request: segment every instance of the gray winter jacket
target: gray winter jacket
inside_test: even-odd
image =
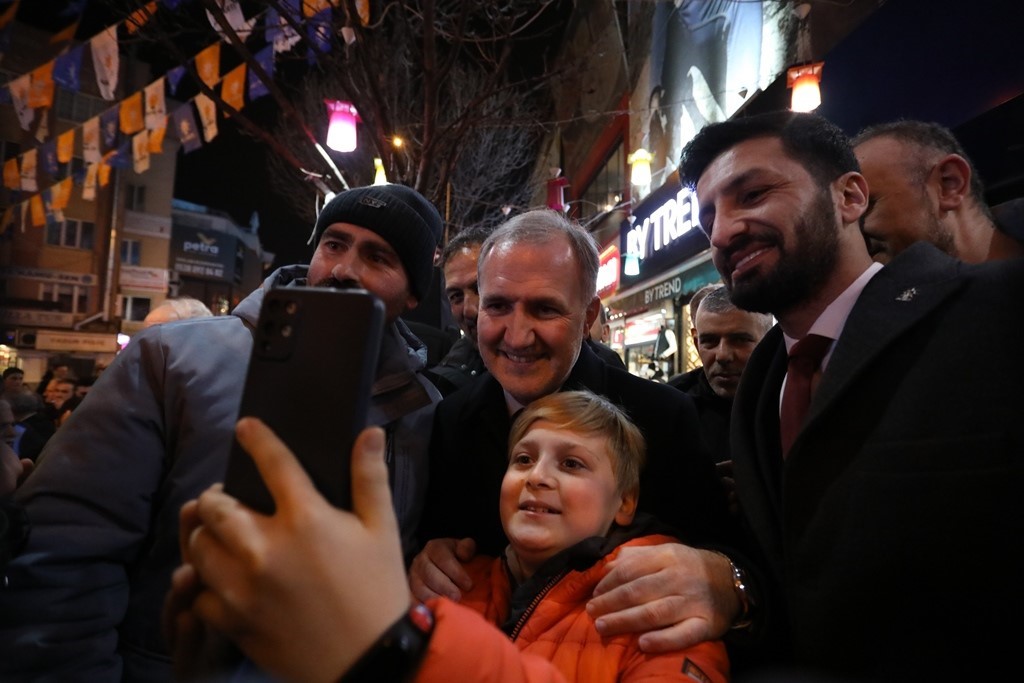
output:
[[[29,542],[0,583],[0,680],[171,681],[169,658],[160,630],[160,615],[172,572],[180,563],[177,534],[179,508],[223,477],[252,342],[250,327],[255,324],[266,288],[305,284],[305,265],[281,268],[228,316],[189,320],[152,327],[137,335],[100,377],[90,394],[46,446],[35,470],[15,496],[27,510],[31,526]],[[426,482],[426,459],[434,406],[441,396],[419,373],[425,365],[425,348],[400,321],[386,328],[370,408],[370,423],[385,427],[395,503],[407,550],[422,509]]]

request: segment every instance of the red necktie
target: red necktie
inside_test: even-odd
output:
[[[809,407],[812,393],[812,380],[833,340],[823,336],[810,334],[798,342],[790,349],[785,389],[783,393],[780,418],[780,428],[783,457],[786,457],[801,427]]]

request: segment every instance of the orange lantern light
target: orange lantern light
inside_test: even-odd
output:
[[[787,72],[787,87],[792,89],[791,110],[797,112],[811,112],[821,104],[820,84],[823,61],[810,64],[792,67]]]

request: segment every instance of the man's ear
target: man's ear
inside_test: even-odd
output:
[[[970,166],[964,158],[956,154],[948,154],[940,160],[933,168],[930,179],[937,180],[939,206],[939,210],[948,211],[958,208],[970,193],[971,173]]]
[[[840,196],[837,210],[841,217],[845,226],[854,223],[859,224],[859,220],[867,210],[869,194],[867,180],[858,172],[849,172],[839,177],[833,184],[833,187]]]
[[[587,305],[586,311],[584,332],[586,338],[586,333],[591,329],[599,314],[601,305],[601,301],[599,297],[595,295],[591,301]]]
[[[418,299],[413,294],[409,294],[405,303],[405,308],[406,312],[411,311],[418,307],[419,303]]]
[[[635,488],[622,494],[622,500],[614,519],[615,523],[621,526],[626,526],[630,524],[634,518],[637,507],[638,499],[638,489]]]

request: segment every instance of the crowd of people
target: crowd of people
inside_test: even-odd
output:
[[[0,678],[7,680],[585,681],[696,680],[924,681],[995,678],[1014,668],[1015,619],[1024,605],[1024,558],[1012,549],[1024,526],[1013,502],[1024,473],[1021,439],[1014,427],[1024,369],[1012,346],[1024,328],[1017,304],[1024,291],[1024,246],[996,223],[971,163],[950,132],[935,124],[903,121],[867,129],[852,140],[818,115],[778,112],[708,125],[684,148],[680,180],[694,189],[721,283],[701,289],[690,299],[691,335],[703,366],[662,383],[630,375],[600,338],[605,312],[597,292],[598,247],[589,233],[557,211],[535,210],[516,215],[494,230],[464,229],[440,253],[446,295],[463,336],[440,362],[428,367],[426,349],[402,320],[429,288],[443,226],[436,208],[409,187],[390,185],[356,188],[337,195],[316,218],[310,264],[282,267],[229,315],[191,317],[146,328],[123,350],[64,422],[40,404],[34,410],[54,427],[41,454],[26,456],[23,374],[8,368],[0,401],[0,490],[8,532],[0,549]],[[363,287],[384,303],[386,324],[366,428],[352,451],[353,509],[332,508],[278,437],[255,418],[237,418],[255,317],[269,287]],[[272,516],[248,509],[219,487],[233,438],[251,455],[276,503]],[[44,390],[48,403],[72,401],[78,388],[55,366]],[[964,359],[967,353],[997,363],[991,373]]]

